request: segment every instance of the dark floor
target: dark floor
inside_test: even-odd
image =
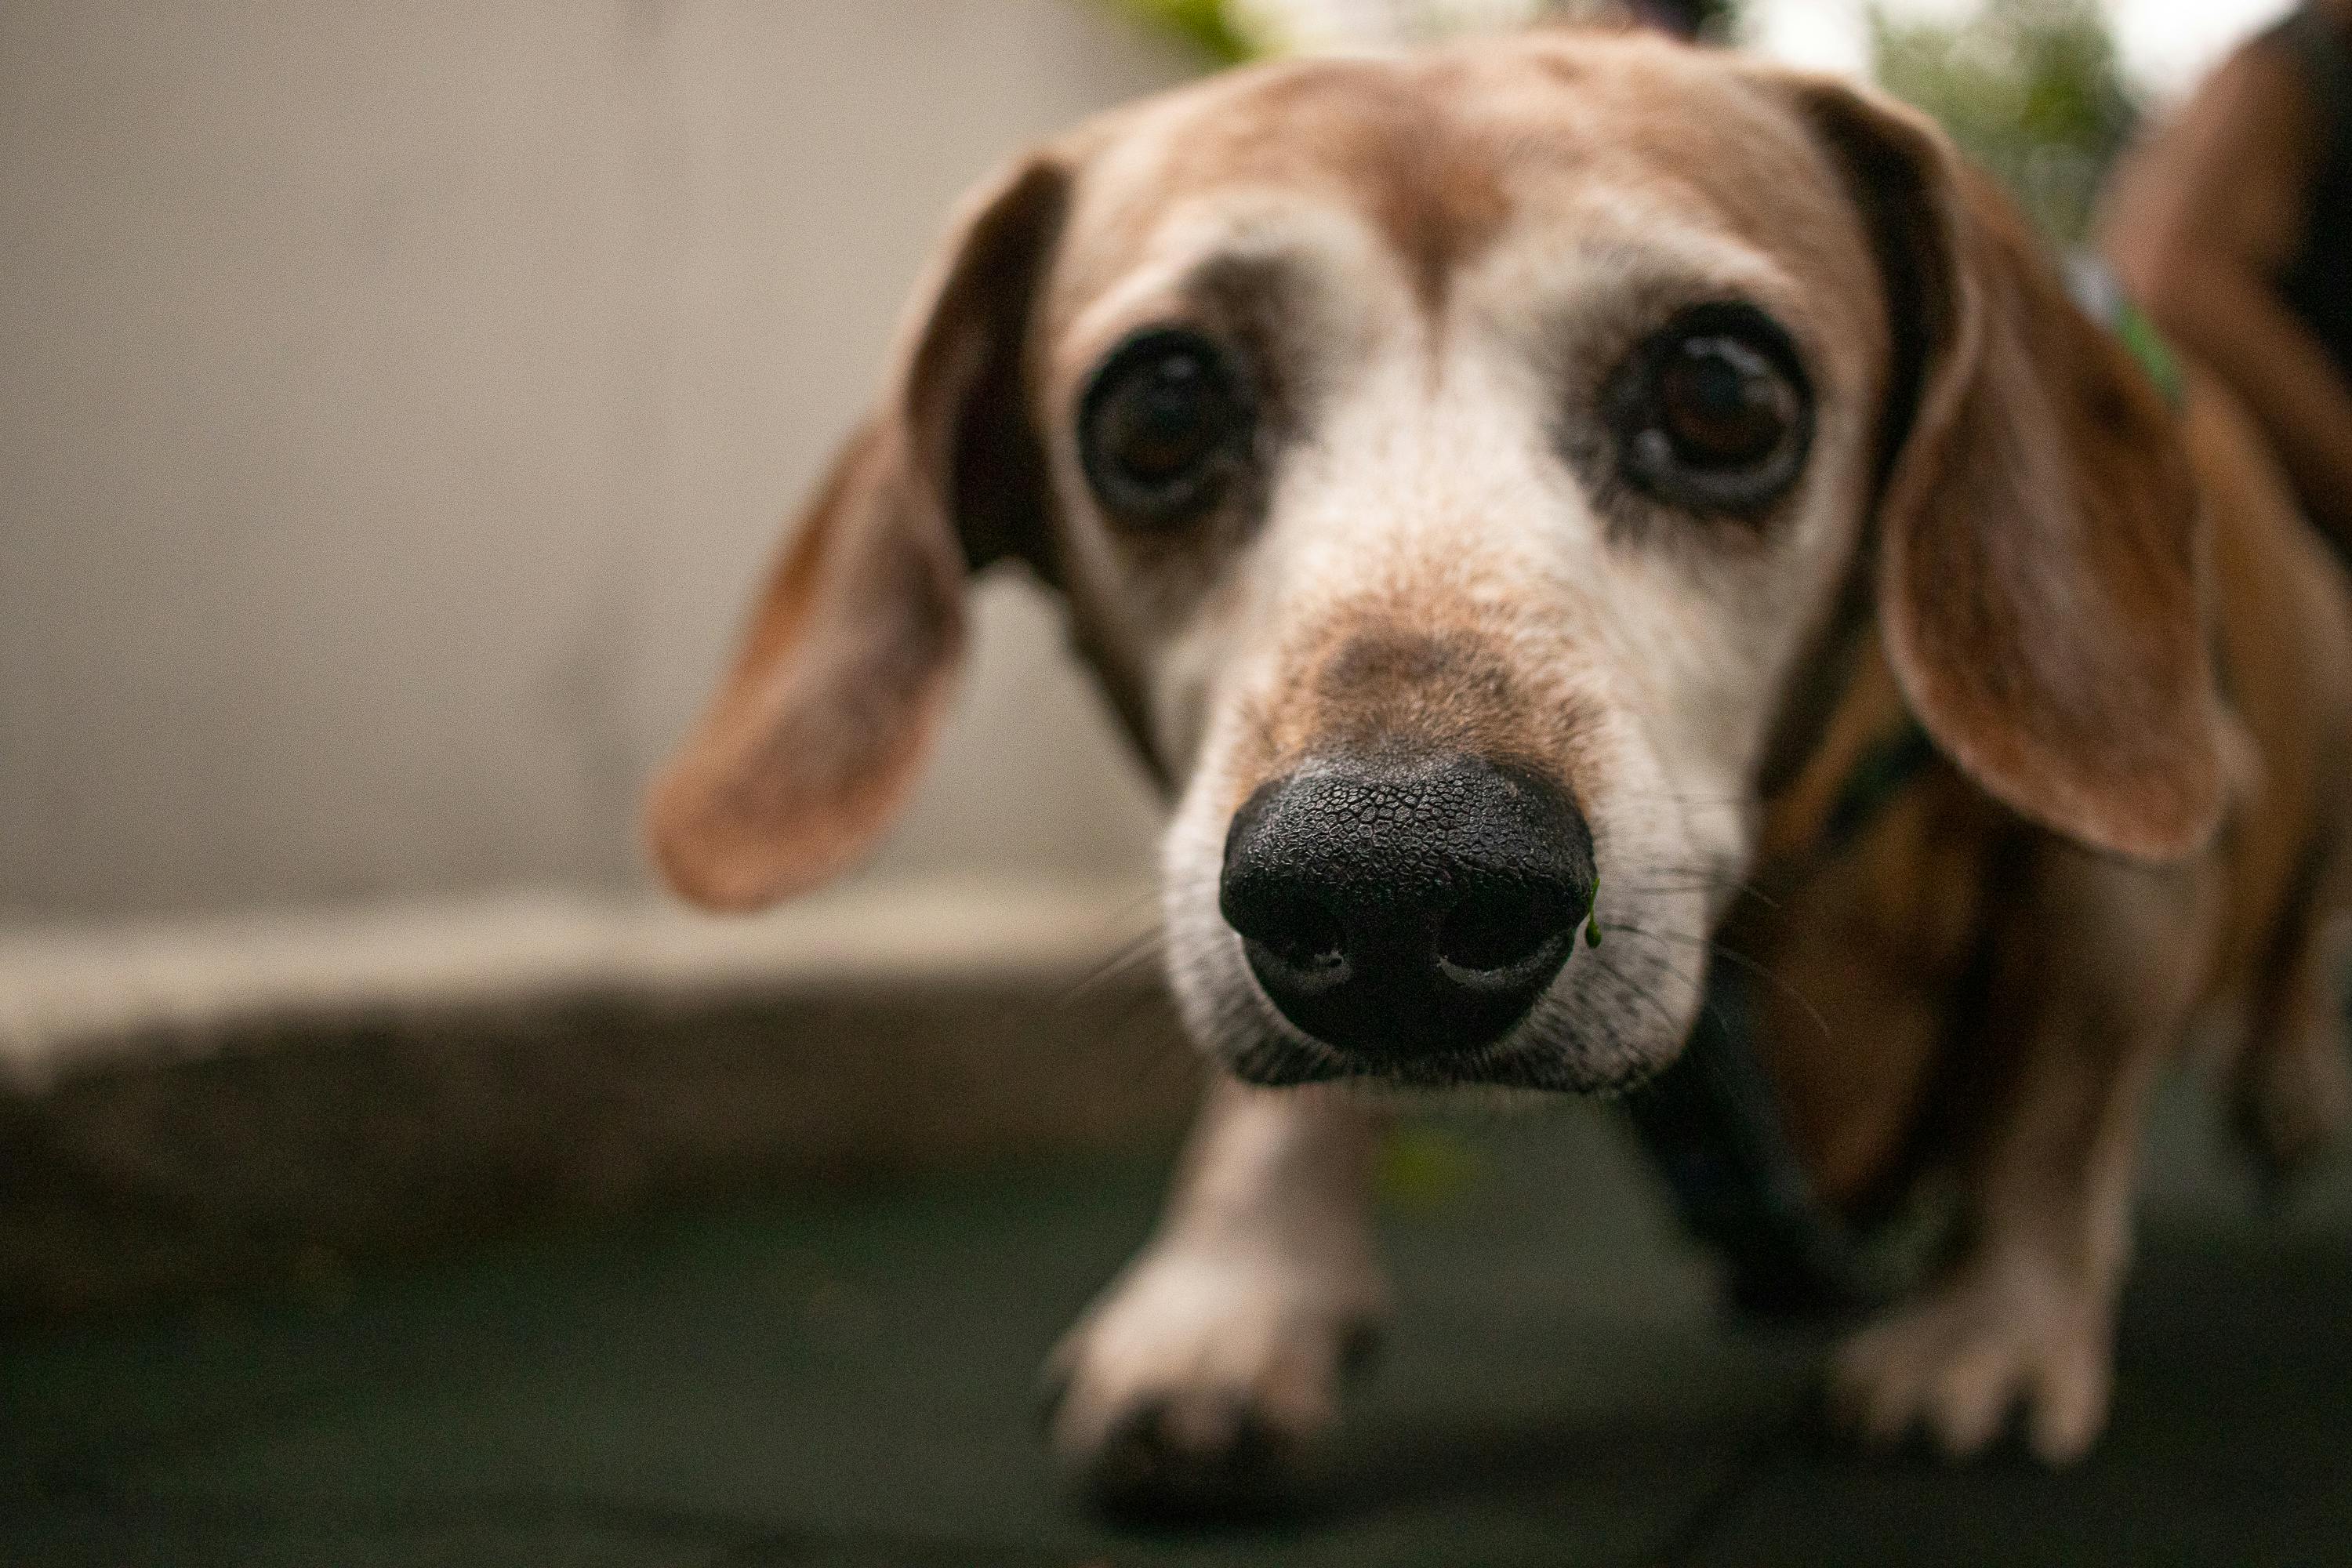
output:
[[[2142,1262],[2126,1307],[2115,1429],[2093,1460],[2060,1477],[2010,1460],[1958,1471],[1923,1462],[1863,1465],[1822,1451],[1802,1416],[1811,1350],[1727,1332],[1710,1309],[1705,1267],[1674,1240],[1614,1129],[1593,1109],[1412,1135],[1390,1184],[1400,1312],[1389,1355],[1364,1390],[1332,1484],[1300,1520],[1247,1530],[1140,1533],[1104,1529],[1056,1494],[1031,1426],[1032,1373],[1054,1337],[1144,1233],[1160,1176],[1155,1163],[1032,1170],[743,1205],[730,1211],[515,1246],[471,1263],[354,1282],[322,1274],[306,1298],[0,1339],[0,1563],[105,1565],[674,1564],[1425,1564],[2352,1563],[2352,1182],[2340,1174],[2281,1215],[2256,1220],[2185,1095],[2173,1096],[2158,1144]]]

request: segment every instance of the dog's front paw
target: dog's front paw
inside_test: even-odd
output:
[[[2013,1412],[2022,1407],[2027,1442],[2037,1458],[2053,1466],[2072,1463],[2087,1452],[2104,1426],[2110,1395],[2112,1346],[2107,1304],[2098,1291],[2059,1283],[2039,1270],[1979,1267],[1963,1271],[1921,1300],[1864,1328],[1840,1348],[1831,1370],[1832,1412],[1865,1444],[1889,1448],[1923,1431],[1950,1458],[1975,1455],[2002,1435]]]
[[[1337,1423],[1340,1384],[1375,1342],[1381,1310],[1376,1287],[1349,1289],[1267,1262],[1171,1252],[1148,1256],[1097,1302],[1054,1352],[1045,1372],[1049,1436],[1056,1460],[1097,1504],[1115,1512],[1194,1515],[1261,1510],[1295,1495]]]

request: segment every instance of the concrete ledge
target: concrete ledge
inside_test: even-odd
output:
[[[666,910],[537,899],[323,918],[15,937],[0,944],[0,1008],[10,1080],[0,1103],[0,1316],[47,1319],[273,1278],[334,1279],[371,1262],[580,1215],[610,1215],[761,1184],[1008,1161],[1172,1140],[1197,1087],[1196,1066],[1166,1003],[1147,943],[1149,905],[1125,889],[965,887],[846,893],[757,921],[719,923]]]
[[[363,1012],[481,1004],[514,1005],[589,990],[656,997],[777,990],[862,979],[912,983],[950,976],[1066,975],[1107,962],[1149,936],[1157,914],[1150,889],[1126,884],[939,880],[840,889],[751,918],[709,917],[651,898],[600,899],[547,890],[291,911],[70,925],[0,923],[0,1071],[23,1087],[173,1043],[206,1052],[243,1027],[306,1018],[325,1022]]]

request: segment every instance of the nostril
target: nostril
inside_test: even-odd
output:
[[[1352,974],[1344,926],[1329,910],[1312,899],[1292,898],[1279,900],[1263,912],[1245,940],[1260,957],[1278,966],[1291,984],[1307,991],[1326,990],[1345,983]]]
[[[1234,815],[1220,875],[1217,907],[1235,936],[1264,1000],[1300,1032],[1345,1052],[1391,1059],[1466,1050],[1503,1037],[1528,1012],[1566,963],[1589,894],[1593,868],[1590,832],[1571,800],[1546,779],[1475,758],[1444,757],[1319,765],[1262,785]]]
[[[1523,971],[1553,957],[1570,921],[1560,900],[1545,889],[1528,888],[1482,889],[1461,900],[1443,921],[1436,937],[1436,956],[1442,969],[1457,984],[1509,984]]]

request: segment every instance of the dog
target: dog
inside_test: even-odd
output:
[[[1172,805],[1162,871],[1168,974],[1184,1021],[1217,1070],[1157,1234],[1055,1353],[1052,1446],[1104,1498],[1202,1502],[1281,1488],[1328,1447],[1345,1370],[1385,1310],[1368,1192],[1383,1086],[1627,1093],[1669,1075],[1738,958],[1755,1058],[1784,1142],[1828,1215],[1853,1221],[1934,1182],[1952,1194],[1949,1246],[1833,1353],[1831,1405],[1862,1437],[1977,1453],[2011,1426],[2053,1464],[2083,1455],[2103,1426],[2143,1102],[2166,1059],[2230,1018],[2239,1120],[2273,1165],[2305,1162],[2345,1119],[2346,1078],[2320,931],[2346,897],[2344,771],[2352,723],[2352,620],[2344,584],[2242,414],[2189,367],[2177,402],[2071,298],[2012,209],[1928,121],[1857,85],[1638,35],[1539,30],[1412,56],[1288,62],[1234,71],[1114,110],[1020,158],[969,201],[918,298],[886,389],[793,531],[731,673],[648,797],[651,848],[672,886],[704,906],[748,910],[814,887],[856,860],[899,808],[950,696],[972,570],[1018,561],[1062,595],[1075,642]],[[1913,760],[1856,812],[1856,784],[1893,745]]]

